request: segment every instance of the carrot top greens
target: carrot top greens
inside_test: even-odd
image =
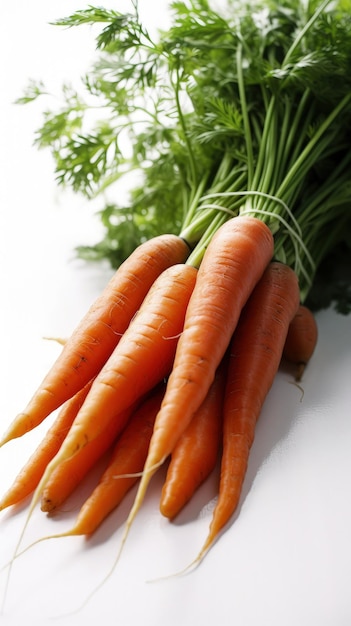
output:
[[[268,223],[275,237],[275,257],[291,266],[299,276],[302,302],[307,298],[316,309],[336,301],[337,309],[347,313],[351,308],[351,211],[350,207],[351,115],[351,1],[252,0],[229,0],[221,12],[205,0],[174,1],[170,6],[170,26],[151,36],[139,17],[138,4],[131,4],[131,12],[123,14],[110,9],[90,6],[56,22],[60,26],[100,25],[96,36],[97,58],[77,91],[64,85],[61,109],[47,110],[35,139],[39,147],[49,147],[55,158],[57,181],[91,198],[103,192],[107,202],[100,214],[105,231],[103,239],[92,246],[79,246],[78,253],[86,259],[106,258],[116,268],[142,240],[163,232],[181,233],[194,248],[191,261],[200,262],[205,246],[219,225],[235,214],[251,213]],[[132,171],[138,173],[126,204],[116,204],[121,180]],[[46,92],[44,85],[32,82],[19,102],[30,102]]]

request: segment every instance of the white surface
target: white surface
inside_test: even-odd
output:
[[[163,519],[157,511],[162,472],[154,479],[143,508],[134,525],[121,560],[112,577],[80,612],[54,621],[58,623],[89,626],[95,623],[155,626],[209,624],[247,626],[349,626],[351,622],[350,578],[351,574],[351,507],[350,488],[351,462],[350,378],[351,364],[351,320],[327,310],[318,315],[320,342],[303,380],[304,398],[287,373],[279,372],[259,422],[238,514],[199,568],[187,576],[151,584],[146,581],[179,570],[195,556],[206,535],[216,490],[216,475],[208,481],[173,525]],[[32,148],[33,134],[40,116],[36,107],[15,107],[10,103],[20,94],[29,76],[60,82],[83,71],[93,47],[88,30],[66,31],[49,26],[48,22],[85,5],[71,0],[38,0],[34,3],[17,0],[0,8],[1,108],[0,262],[2,279],[0,428],[2,432],[27,401],[61,348],[41,338],[46,335],[67,336],[109,279],[109,268],[88,266],[73,259],[73,246],[96,238],[94,234],[99,225],[86,201],[58,191],[53,178],[53,169],[49,154]],[[76,609],[109,570],[118,549],[124,519],[132,499],[132,493],[118,511],[112,515],[91,540],[72,538],[41,543],[15,563],[1,625],[21,626],[25,623],[50,624],[53,618]],[[0,449],[0,488],[3,493],[42,436],[41,428]],[[68,529],[75,515],[82,492],[66,504],[69,511],[52,520],[36,510],[24,538],[23,546],[39,536]],[[26,510],[0,513],[0,566],[10,559],[25,518]],[[0,572],[0,597],[5,587],[6,572]],[[140,0],[140,6],[147,8],[147,0]]]

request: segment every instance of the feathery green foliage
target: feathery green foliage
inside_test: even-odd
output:
[[[221,13],[205,0],[183,0],[170,4],[171,26],[152,39],[139,17],[137,3],[131,3],[131,13],[90,6],[55,23],[67,27],[94,25],[99,28],[96,38],[97,59],[84,79],[79,93],[64,85],[61,109],[45,111],[43,123],[36,136],[37,146],[50,148],[55,158],[57,181],[91,198],[108,191],[113,197],[100,212],[106,236],[94,246],[81,246],[77,252],[87,259],[108,259],[115,268],[142,240],[161,232],[181,232],[195,248],[193,254],[200,257],[206,243],[220,223],[232,215],[247,211],[264,219],[274,231],[276,257],[294,267],[300,279],[302,300],[309,298],[315,309],[335,301],[342,313],[351,309],[350,270],[337,271],[338,266],[351,256],[350,162],[351,158],[351,0],[330,0],[303,2],[299,0],[228,0]],[[118,203],[119,185],[132,172],[134,177],[128,203]],[[29,102],[45,93],[45,86],[31,82],[20,102]],[[329,261],[335,269],[331,276],[325,269]]]

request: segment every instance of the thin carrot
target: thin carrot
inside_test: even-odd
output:
[[[57,453],[89,391],[92,381],[90,381],[86,386],[64,404],[55,420],[34,452],[19,473],[10,488],[0,500],[0,510],[18,503],[31,494],[38,484],[44,472],[47,465]]]
[[[315,317],[312,311],[304,305],[300,305],[296,314],[290,324],[284,348],[283,355],[284,359],[296,365],[295,381],[300,381],[304,372],[306,366],[313,354],[318,340],[318,329]]]
[[[76,393],[92,378],[96,375],[107,360],[137,311],[153,282],[167,267],[185,261],[189,253],[189,249],[185,241],[174,234],[158,236],[140,245],[118,269],[102,293],[92,305],[64,346],[62,351],[26,407],[15,419],[0,441],[0,447],[12,439],[21,436],[38,425],[50,414]]]
[[[243,311],[231,343],[223,415],[223,447],[218,500],[213,515],[208,536],[200,552],[191,565],[195,565],[202,559],[231,517],[238,505],[246,472],[250,449],[254,439],[256,423],[279,366],[289,325],[297,311],[299,304],[299,289],[297,277],[292,269],[280,263],[272,262],[256,287]]]
[[[161,383],[157,388],[135,411],[121,435],[117,441],[108,465],[97,486],[82,507],[72,530],[70,534],[80,534],[89,535],[93,533],[102,522],[120,503],[126,494],[137,481],[144,466],[153,429],[154,421],[164,395],[165,385]]]
[[[131,406],[119,413],[115,417],[102,432],[74,455],[68,459],[60,463],[49,479],[42,493],[41,500],[41,510],[48,513],[58,509],[67,499],[97,462],[114,444],[116,438],[122,431],[126,425],[135,407]]]
[[[273,254],[273,237],[271,231],[262,221],[253,217],[242,216],[231,219],[218,229],[211,240],[201,263],[195,287],[187,309],[183,331],[178,343],[174,364],[168,382],[164,399],[157,417],[148,455],[134,503],[126,523],[125,531],[121,544],[122,549],[132,523],[141,505],[152,476],[172,451],[180,436],[203,401],[214,378],[216,369],[223,357],[244,305],[254,287],[262,275]]]
[[[161,495],[160,508],[162,515],[171,519],[177,516],[182,509],[190,500],[195,492],[211,473],[216,465],[220,449],[222,430],[222,413],[226,367],[226,359],[224,359],[218,369],[214,380],[205,399],[178,441],[172,453]]]

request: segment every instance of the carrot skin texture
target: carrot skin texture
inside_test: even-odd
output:
[[[73,456],[61,463],[52,474],[42,493],[41,500],[41,510],[48,513],[53,511],[61,506],[73,492],[92,468],[113,444],[116,438],[125,426],[134,408],[130,407],[118,414],[115,418],[100,435],[90,442]]]
[[[121,502],[127,493],[139,479],[138,475],[142,470],[146,458],[155,418],[164,394],[165,387],[162,383],[134,412],[120,436],[117,440],[108,465],[95,489],[82,506],[72,530],[72,534],[91,535],[107,517]],[[127,473],[131,476],[121,477]]]
[[[256,423],[268,393],[272,385],[280,363],[289,325],[297,311],[299,304],[299,290],[297,278],[292,269],[280,263],[272,262],[256,287],[243,311],[231,342],[223,415],[223,447],[218,501],[214,511],[208,537],[200,554],[203,556],[237,508],[247,467],[250,449],[254,439]]]
[[[222,417],[226,364],[225,359],[218,369],[214,380],[205,399],[178,441],[172,453],[161,495],[160,508],[161,514],[170,519],[175,518],[192,497],[195,492],[211,473],[216,465],[220,448],[222,431]]]
[[[12,505],[17,504],[26,497],[32,493],[37,486],[44,472],[47,465],[58,451],[89,391],[92,381],[89,382],[74,396],[67,401],[63,406],[54,422],[36,449],[22,469],[20,471],[12,485],[0,501],[0,510]]]
[[[49,472],[59,463],[74,454],[101,433],[115,417],[116,413],[120,413],[141,398],[169,374],[173,363],[178,337],[182,331],[186,309],[196,281],[197,270],[189,265],[177,264],[165,270],[154,283],[139,310],[105,365],[95,379],[86,399],[57,455],[53,460]]]
[[[213,237],[206,251],[200,266],[196,283],[186,311],[183,331],[179,339],[172,371],[169,377],[165,396],[156,419],[148,455],[135,500],[126,523],[125,533],[122,541],[123,545],[135,517],[141,505],[152,476],[172,452],[178,440],[204,399],[214,379],[215,373],[226,351],[232,334],[237,324],[241,310],[272,257],[274,249],[274,243],[272,233],[262,221],[253,217],[242,216],[231,219],[220,228]]]
[[[18,415],[0,441],[0,447],[10,440],[21,436],[37,426],[50,414],[76,393],[97,374],[109,357],[137,311],[156,278],[168,267],[185,261],[189,253],[189,249],[185,241],[175,235],[169,234],[156,237],[140,245],[117,270],[102,293],[92,305],[63,347],[62,351],[23,412]]]
[[[313,354],[318,340],[318,329],[315,317],[309,308],[300,304],[299,308],[296,314],[290,324],[283,352],[283,356],[285,360],[296,365],[295,381],[300,381],[306,366]]]

